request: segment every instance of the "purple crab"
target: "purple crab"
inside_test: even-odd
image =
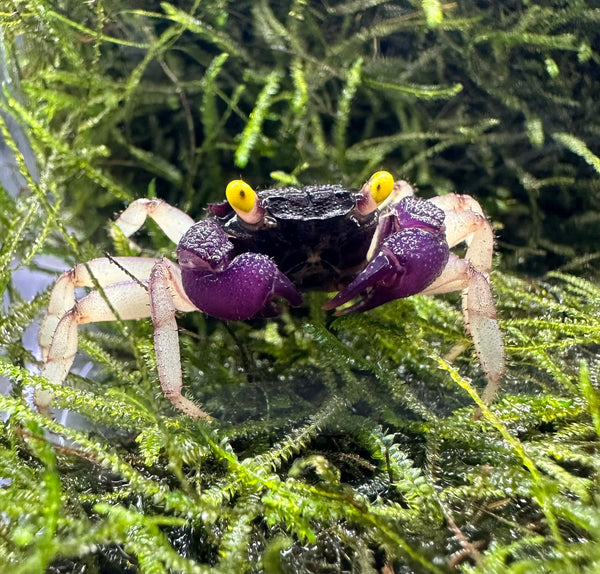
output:
[[[493,398],[504,370],[504,352],[489,281],[493,250],[493,232],[478,203],[471,196],[450,194],[427,200],[416,198],[410,185],[403,181],[395,181],[389,172],[376,172],[360,190],[350,190],[338,185],[317,185],[255,191],[241,179],[227,185],[226,201],[208,206],[208,217],[196,223],[185,213],[159,199],[136,199],[115,222],[125,236],[132,236],[150,216],[177,246],[178,265],[166,258],[124,257],[93,259],[66,272],[56,281],[39,335],[44,362],[42,374],[58,385],[67,377],[77,350],[77,329],[79,324],[115,320],[115,311],[122,320],[152,317],[158,370],[163,391],[176,407],[192,417],[211,418],[202,408],[182,394],[182,378],[176,312],[202,311],[223,320],[240,320],[277,315],[283,302],[297,307],[302,301],[302,291],[313,289],[339,292],[323,306],[338,313],[362,312],[393,300],[417,294],[430,295],[462,290],[464,320],[489,383],[483,398],[489,402]],[[93,287],[93,277],[103,288],[104,295],[95,290],[76,301],[75,287]],[[464,259],[450,253],[450,247],[464,241],[468,247]],[[47,406],[51,396],[41,392],[37,397],[38,406]]]

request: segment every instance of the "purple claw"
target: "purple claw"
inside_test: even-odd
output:
[[[390,234],[379,244],[379,251],[366,267],[349,285],[323,306],[325,310],[333,309],[348,302],[356,297],[361,296],[360,300],[351,306],[336,313],[345,314],[349,312],[362,312],[392,300],[409,296],[421,292],[441,274],[448,260],[449,248],[445,239],[444,216],[443,212],[429,203],[413,198],[406,198],[382,217],[380,224],[383,236]]]
[[[394,296],[386,296],[389,292],[389,288],[401,284],[401,279],[404,274],[405,270],[395,257],[382,250],[352,282],[329,301],[323,305],[323,309],[330,310],[346,303],[363,293],[363,299],[350,307],[337,312],[337,314],[345,314],[349,312],[357,312],[364,311],[382,304],[392,299],[399,298]]]
[[[301,305],[301,295],[291,281],[281,272],[270,258],[262,254],[250,253],[243,253],[230,260],[229,254],[233,248],[226,235],[218,223],[212,220],[204,220],[194,225],[182,239],[178,247],[177,252],[182,272],[182,280],[184,289],[190,299],[199,309],[214,317],[227,320],[244,320],[256,316],[269,316],[278,311],[272,302],[272,297],[281,297],[288,300],[294,306]]]

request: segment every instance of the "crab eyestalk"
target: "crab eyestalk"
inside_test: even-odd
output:
[[[238,216],[245,222],[252,225],[261,221],[264,216],[264,209],[261,205],[256,193],[244,180],[233,180],[227,185],[226,192],[226,196],[227,200]]]
[[[359,197],[357,201],[357,209],[363,215],[367,215],[378,209],[381,204],[390,196],[394,188],[394,179],[391,173],[384,171],[379,171],[371,176],[358,193]]]

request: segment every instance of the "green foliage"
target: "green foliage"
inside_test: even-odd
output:
[[[0,398],[0,571],[8,573],[301,572],[596,572],[600,569],[598,505],[600,418],[600,292],[597,281],[599,203],[598,150],[598,8],[591,2],[465,2],[352,0],[329,3],[212,0],[127,6],[118,1],[0,1],[4,84],[0,128],[23,186],[16,194],[0,188],[0,374],[10,386]],[[475,194],[497,227],[499,256],[492,278],[510,365],[497,402],[489,408],[478,397],[485,383],[463,328],[457,297],[416,297],[388,304],[365,314],[335,318],[322,312],[323,294],[308,294],[306,306],[271,320],[227,324],[197,314],[179,318],[185,391],[217,418],[211,425],[190,420],[175,411],[159,390],[150,321],[122,322],[81,331],[80,349],[95,365],[85,377],[72,372],[65,386],[53,389],[56,405],[82,417],[83,423],[51,419],[30,407],[31,388],[51,389],[48,382],[31,373],[38,360],[23,344],[23,334],[43,313],[48,293],[26,298],[17,280],[25,270],[49,278],[47,254],[71,265],[103,254],[173,256],[173,247],[152,224],[131,242],[119,235],[109,244],[106,231],[113,216],[135,197],[159,196],[201,218],[206,202],[220,200],[227,180],[241,175],[256,186],[324,181],[358,185],[380,167],[414,182],[425,196],[457,191]],[[18,143],[14,121],[24,130],[34,154]]]

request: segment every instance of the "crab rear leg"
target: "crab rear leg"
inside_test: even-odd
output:
[[[492,402],[497,392],[500,380],[505,370],[505,363],[503,343],[491,290],[487,277],[471,263],[454,255],[450,255],[449,261],[441,275],[428,288],[424,290],[422,294],[431,295],[460,291],[462,292],[462,306],[465,325],[468,332],[471,336],[483,371],[486,375],[488,383],[482,395],[482,399],[488,404]]]
[[[153,199],[141,198],[130,204],[121,214],[115,222],[115,224],[123,233],[127,237],[131,236],[143,225],[147,217],[152,218],[172,242],[178,243],[187,230],[194,224],[194,220],[184,212],[159,199]]]
[[[131,280],[132,276],[142,280],[147,279],[153,266],[157,263],[159,259],[136,257],[118,257],[111,260],[104,258],[95,259],[83,264],[79,264],[62,274],[53,287],[50,298],[47,313],[40,326],[39,341],[43,359],[46,360],[48,356],[48,351],[58,324],[63,315],[73,308],[75,304],[75,287],[94,287],[93,277],[101,287],[116,283]]]
[[[93,322],[110,321],[116,320],[113,308],[121,319],[135,319],[149,316],[148,294],[144,286],[134,281],[126,281],[104,287],[104,298],[99,291],[93,291],[78,301],[65,313],[60,318],[51,336],[51,341],[47,349],[45,361],[40,374],[47,378],[51,383],[62,384],[72,366],[78,347],[78,341],[77,330],[79,325]],[[43,409],[48,407],[52,399],[52,394],[44,391],[36,393],[35,402],[39,409]]]
[[[106,300],[110,301],[112,307],[122,319],[136,319],[149,316],[148,294],[145,288],[134,281],[128,281],[111,285],[104,288],[105,299],[99,291],[94,291],[76,302],[60,319],[54,331],[41,374],[54,383],[62,383],[69,371],[77,351],[77,326],[92,322],[111,321],[117,320]]]

